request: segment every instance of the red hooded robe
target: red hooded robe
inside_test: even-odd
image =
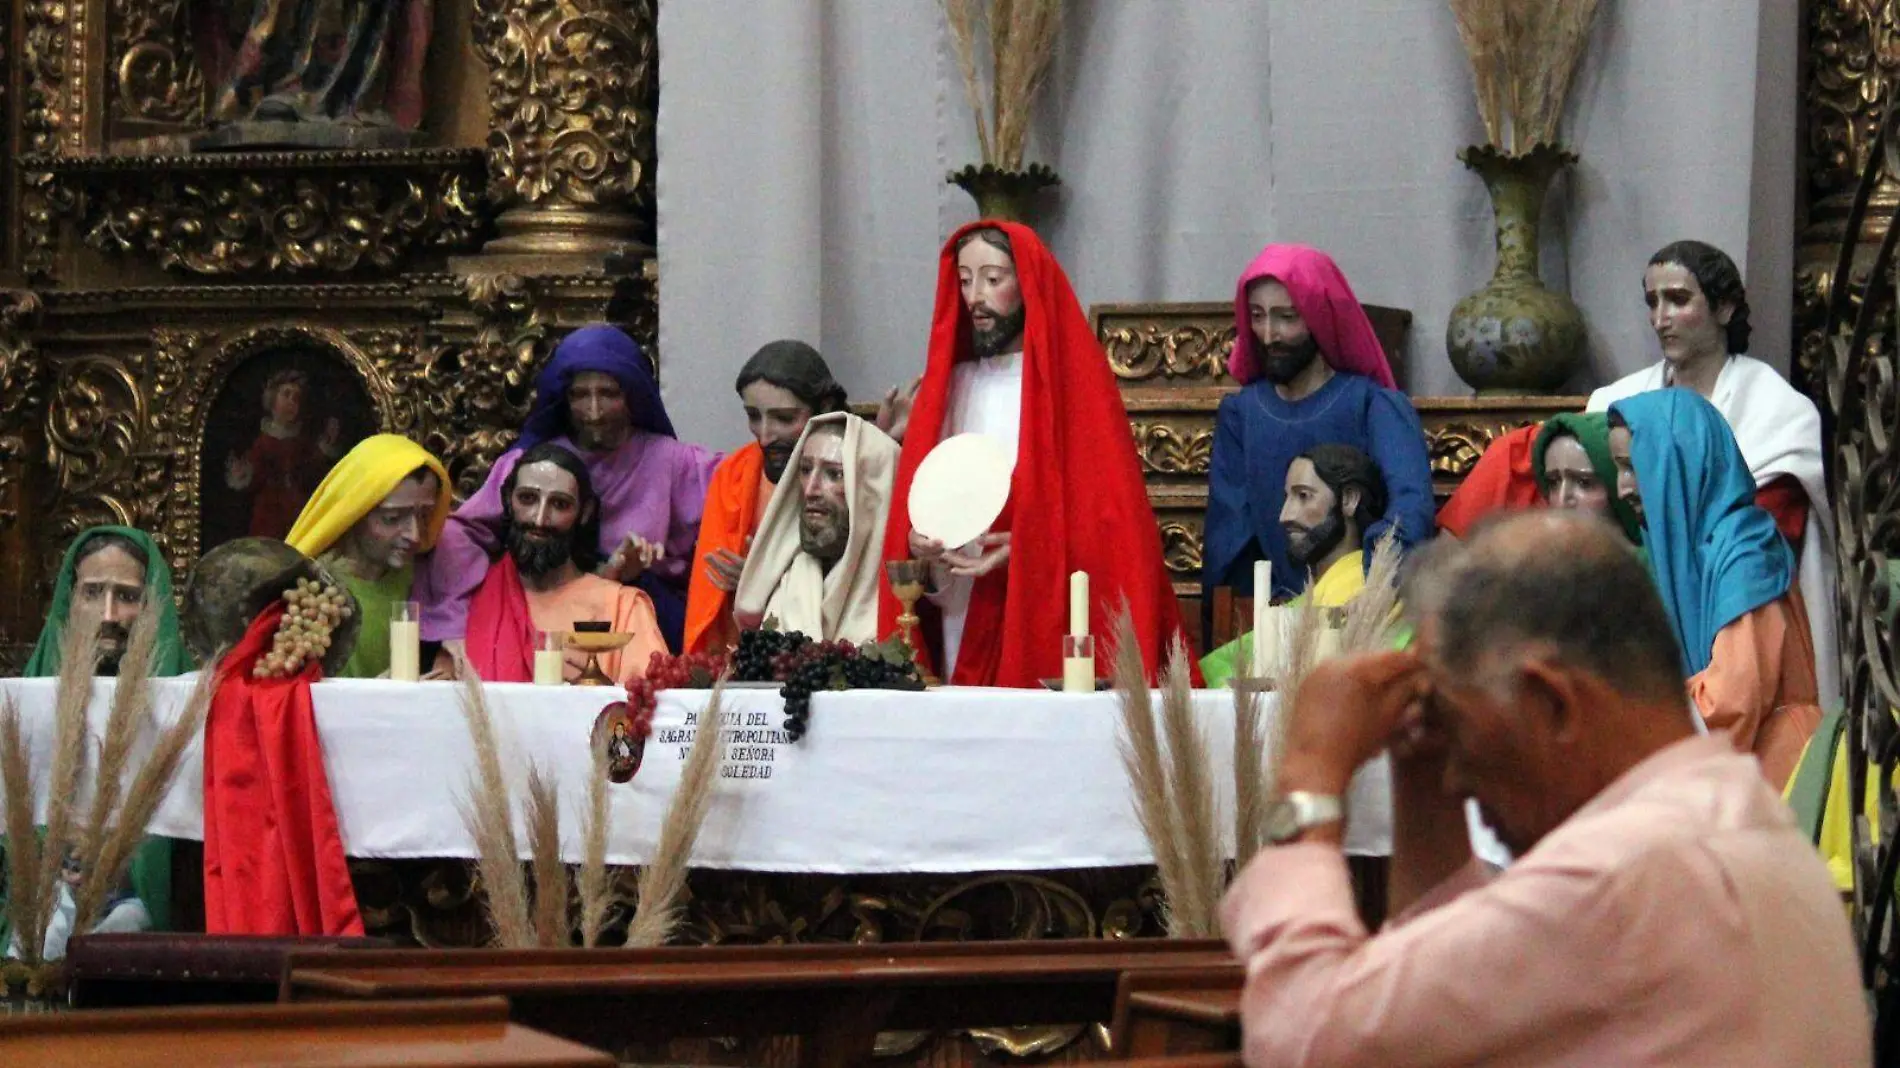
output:
[[[1019,224],[985,220],[963,227],[943,246],[926,373],[914,403],[898,468],[883,555],[888,559],[909,558],[908,492],[919,464],[943,437],[955,362],[974,358],[956,270],[956,242],[971,230],[995,228],[1008,235],[1025,308],[1020,433],[1009,504],[992,529],[1013,533],[1007,565],[975,583],[952,684],[1033,687],[1061,675],[1061,636],[1066,632],[1069,574],[1079,569],[1091,575],[1090,631],[1097,636],[1097,675],[1107,677],[1112,654],[1106,639],[1126,598],[1152,682],[1169,639],[1181,634],[1180,614],[1116,380],[1060,265],[1034,232]],[[898,604],[886,585],[880,596],[880,633],[894,633]]]

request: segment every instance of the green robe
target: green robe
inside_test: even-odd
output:
[[[117,534],[141,546],[147,558],[146,589],[151,602],[157,607],[160,617],[152,675],[171,678],[193,668],[182,641],[173,592],[172,574],[159,545],[146,533],[131,527],[100,526],[86,529],[71,542],[60,566],[46,620],[22,677],[37,678],[57,676],[60,666],[59,653],[64,627],[70,613],[79,549],[89,540],[99,534]],[[130,875],[133,891],[146,908],[156,930],[170,929],[172,840],[155,836],[147,838],[131,860]],[[6,944],[8,932],[4,915],[0,915],[0,947]]]
[[[356,600],[361,616],[361,625],[351,656],[337,676],[343,678],[377,678],[389,670],[391,653],[389,633],[393,607],[411,599],[413,568],[405,568],[389,572],[380,580],[373,582],[357,578],[341,568],[331,567],[332,571],[344,584]]]

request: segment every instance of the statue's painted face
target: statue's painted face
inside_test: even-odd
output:
[[[627,400],[617,378],[602,372],[585,371],[575,374],[566,391],[566,398],[575,444],[586,451],[599,452],[616,449],[629,438],[633,429]]]
[[[146,568],[136,557],[117,545],[109,545],[88,554],[76,564],[71,613],[86,622],[96,621],[98,631],[100,670],[114,675],[128,644],[130,630],[144,606]]]
[[[802,493],[800,544],[803,551],[828,564],[843,556],[849,533],[849,515],[846,497],[843,435],[822,426],[809,437],[798,461],[797,474]]]
[[[1019,347],[1026,322],[1026,312],[1019,281],[1011,255],[979,237],[967,242],[957,254],[957,267],[961,297],[972,326],[972,348],[980,358],[1013,351]]]
[[[1734,312],[1732,304],[1713,309],[1693,273],[1681,264],[1664,263],[1648,266],[1644,276],[1644,297],[1649,309],[1649,322],[1658,338],[1663,357],[1673,365],[1698,356],[1720,356],[1726,352],[1726,327]]]
[[[1552,507],[1584,510],[1600,514],[1608,514],[1611,500],[1611,488],[1601,482],[1587,452],[1575,436],[1566,434],[1552,438],[1545,451],[1543,495],[1547,504]]]
[[[516,468],[508,503],[510,518],[507,546],[521,572],[530,577],[546,575],[571,560],[576,527],[586,518],[587,505],[580,498],[579,482],[574,475],[553,462],[540,462]]]
[[[1310,566],[1325,558],[1340,543],[1345,533],[1344,509],[1338,495],[1319,476],[1311,460],[1301,456],[1290,463],[1285,484],[1285,500],[1280,516],[1281,525],[1287,536],[1289,556],[1297,563]]]
[[[1318,345],[1284,285],[1276,279],[1263,278],[1249,286],[1247,294],[1250,328],[1260,348],[1263,374],[1272,383],[1282,385],[1289,383],[1308,367],[1319,354]]]
[[[1616,495],[1631,507],[1640,519],[1643,515],[1642,499],[1631,459],[1632,434],[1628,426],[1613,426],[1609,433],[1609,450],[1617,472]]]
[[[750,430],[764,453],[764,473],[767,480],[775,484],[781,479],[789,462],[792,451],[813,414],[812,408],[791,391],[760,378],[748,384],[740,393]]]
[[[404,480],[374,509],[352,528],[343,546],[346,554],[372,566],[372,571],[395,570],[408,566],[420,550],[433,515],[440,487],[439,481],[433,472],[425,470]]]
[[[270,416],[276,423],[287,425],[293,425],[300,422],[304,397],[304,387],[300,382],[290,381],[279,386],[271,395]]]

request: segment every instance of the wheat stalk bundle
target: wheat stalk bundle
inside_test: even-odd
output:
[[[1062,0],[942,0],[967,100],[974,116],[983,162],[1007,170],[1020,170],[1035,98],[1045,79],[1062,21]],[[978,38],[986,26],[989,50],[989,107],[985,108],[985,89],[977,55]]]
[[[1599,0],[1545,0],[1536,4],[1521,0],[1448,0],[1472,70],[1476,98],[1488,143],[1502,152],[1521,156],[1540,144],[1556,144],[1558,128],[1576,69],[1587,44]]]
[[[690,859],[727,751],[719,727],[726,680],[724,675],[714,684],[691,749],[681,769],[680,781],[667,810],[652,858],[639,874],[635,911],[625,942],[630,947],[664,946],[676,931],[680,918],[680,906]]]

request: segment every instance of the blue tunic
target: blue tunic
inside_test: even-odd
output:
[[[1363,533],[1367,548],[1396,525],[1401,548],[1409,548],[1432,534],[1435,514],[1428,459],[1421,423],[1407,396],[1356,374],[1337,373],[1313,394],[1295,403],[1282,399],[1269,382],[1261,378],[1223,399],[1218,408],[1204,531],[1204,589],[1226,584],[1243,596],[1252,596],[1252,564],[1263,557],[1271,561],[1275,597],[1294,597],[1306,587],[1307,574],[1291,562],[1280,521],[1286,473],[1295,456],[1321,442],[1356,446],[1374,459],[1387,483],[1388,505],[1384,517]]]

